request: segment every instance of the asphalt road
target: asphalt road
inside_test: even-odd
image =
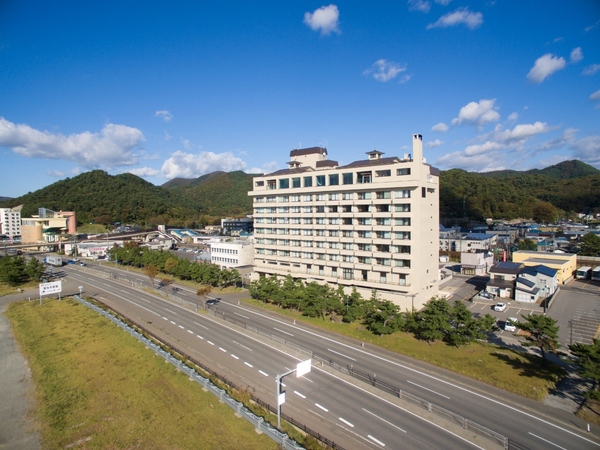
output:
[[[600,444],[595,427],[587,434],[585,425],[571,414],[542,405],[440,369],[368,346],[362,348],[359,343],[304,326],[237,304],[236,295],[224,296],[218,306],[219,312],[225,312],[312,350],[319,355],[370,373],[409,392],[505,435],[522,446],[529,448],[598,448]],[[198,315],[122,284],[99,278],[81,267],[65,267],[64,271],[75,283],[85,285],[85,295],[114,296],[113,301],[135,317],[152,324],[160,323],[161,330],[199,355],[208,358],[221,370],[267,396],[267,401],[274,403],[275,391],[274,376],[295,366],[296,360],[273,348],[264,349],[264,343],[247,345],[253,340],[240,335],[226,324],[209,323],[207,315]],[[321,433],[334,440],[339,435],[348,448],[357,448],[358,442],[369,448],[379,448],[381,442],[392,448],[405,448],[397,439],[404,430],[411,448],[465,448],[465,441],[418,418],[415,423],[409,421],[408,414],[385,402],[381,396],[363,393],[346,383],[316,371],[308,377],[312,382],[313,389],[300,386],[289,394],[283,410],[298,411],[308,426],[325,427],[327,431]],[[178,295],[196,301],[195,293],[190,289],[182,287]],[[131,272],[125,275],[129,279],[148,284],[147,278]]]

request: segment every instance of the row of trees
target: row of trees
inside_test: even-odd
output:
[[[197,283],[209,285],[215,287],[223,287],[241,284],[241,276],[236,269],[222,269],[218,266],[213,264],[199,264],[178,256],[172,253],[139,246],[136,242],[127,242],[121,247],[115,246],[108,251],[111,259],[123,265],[129,265],[144,269],[154,287],[154,281],[160,272],[184,280],[190,280]]]
[[[35,258],[31,258],[28,263],[25,258],[20,256],[4,256],[0,258],[0,282],[10,285],[15,287],[30,281],[38,281],[41,279],[44,269],[44,264],[39,261]]]
[[[249,292],[252,298],[271,303],[284,308],[301,311],[303,315],[325,319],[327,316],[334,318],[340,317],[345,323],[359,322],[365,325],[368,330],[378,335],[391,334],[399,331],[413,333],[416,337],[429,343],[442,340],[459,347],[480,339],[485,339],[487,333],[493,330],[495,318],[488,314],[480,318],[475,318],[462,302],[457,302],[453,305],[442,299],[432,298],[422,311],[401,311],[399,306],[390,301],[378,299],[376,290],[369,299],[364,299],[354,287],[350,295],[346,295],[342,287],[333,288],[328,285],[322,285],[315,282],[305,283],[290,276],[281,279],[275,275],[270,277],[262,277],[250,284]]]

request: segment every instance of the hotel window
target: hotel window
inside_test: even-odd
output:
[[[343,237],[352,238],[353,236],[353,231],[351,230],[344,230],[343,233]]]
[[[364,226],[371,225],[371,218],[357,218],[358,224],[359,225]]]
[[[278,202],[283,203],[285,203],[289,202],[289,196],[279,196],[278,201]]]
[[[330,256],[329,254],[329,260],[332,261],[339,261],[339,255],[335,254],[331,254]]]
[[[339,185],[339,174],[330,174],[329,177],[329,185]]]
[[[325,186],[326,184],[326,179],[325,175],[317,175],[316,178],[316,186]]]
[[[390,199],[391,197],[391,191],[378,191],[377,194],[377,199]]]
[[[361,200],[370,200],[372,197],[372,193],[370,192],[359,192],[358,195],[358,199]]]
[[[352,205],[343,205],[342,208],[342,212],[345,213],[351,213],[352,211]]]
[[[258,187],[263,187],[264,185],[264,181],[256,181],[255,186]]]
[[[389,218],[378,218],[377,217],[376,222],[378,226],[387,226],[391,225],[391,219]]]
[[[395,192],[395,198],[410,198],[411,196],[411,191],[409,190],[398,190],[396,191]]]
[[[334,249],[338,249],[339,247],[339,243],[335,242],[330,242],[329,244],[329,248]]]
[[[316,259],[319,260],[324,260],[326,259],[326,255],[322,253],[315,253]]]
[[[375,251],[380,252],[384,252],[389,253],[390,251],[390,245],[386,244],[377,244],[375,247]]]
[[[391,170],[389,169],[385,170],[377,170],[376,172],[376,176],[379,177],[387,177],[391,176]]]
[[[338,211],[338,206],[330,206],[329,208],[329,212],[332,213],[337,213]]]
[[[353,183],[353,173],[344,173],[342,176],[342,181],[344,185],[354,184]]]
[[[343,193],[342,195],[342,199],[345,200],[353,200],[353,193]]]
[[[303,195],[303,201],[308,202],[312,201],[312,195]]]
[[[303,178],[304,186],[305,187],[312,187],[312,176],[306,176]]]
[[[261,203],[264,202],[264,197],[255,197],[254,201],[257,203]]]
[[[279,182],[279,189],[288,189],[289,187],[289,179],[285,178],[286,179],[280,179]]]
[[[318,213],[325,213],[325,206],[316,206],[315,208],[315,212]]]
[[[398,226],[410,226],[411,222],[410,218],[396,218],[395,220],[395,224]]]
[[[297,251],[292,251],[291,253],[291,257],[295,258],[299,258],[301,257],[301,253]]]
[[[274,196],[271,196],[267,197],[267,202],[276,202],[276,197]]]
[[[325,247],[325,242],[321,241],[316,241],[315,243],[317,248],[325,248],[326,246]]]
[[[312,211],[312,207],[310,206],[304,206],[303,208],[303,212],[306,213],[311,213]]]
[[[370,212],[371,205],[358,205],[357,208],[359,213],[365,213]]]
[[[387,266],[391,266],[391,260],[388,258],[376,258],[376,263],[379,265]]]
[[[343,225],[352,225],[352,218],[343,218]]]
[[[395,207],[395,211],[398,212],[410,212],[410,204],[396,204]]]
[[[408,285],[407,284],[407,276],[404,274],[399,274],[399,285],[404,286]]]
[[[297,247],[301,246],[301,242],[303,241],[297,240],[291,240],[290,243],[291,241],[291,246],[293,246]]]
[[[313,234],[313,230],[309,229],[305,229],[304,231],[303,229],[303,235],[308,236],[312,236]]]
[[[292,179],[292,188],[300,188],[301,186],[301,181],[300,177],[295,177],[293,178]]]
[[[316,194],[315,196],[315,200],[318,201],[326,201],[326,195],[324,194]]]
[[[337,230],[330,230],[329,232],[329,236],[332,237],[339,237],[339,231]]]
[[[305,218],[304,217],[303,222],[306,225],[311,224],[313,223],[313,219],[311,218]]]
[[[316,236],[326,236],[326,231],[322,229],[318,229],[314,231],[316,231]]]
[[[343,249],[346,250],[353,250],[353,244],[351,243],[343,243]]]
[[[291,213],[300,213],[300,207],[298,206],[293,206],[295,207],[291,207]]]
[[[397,169],[397,175],[399,176],[410,175],[411,171],[411,169],[409,168],[400,168],[402,169]]]
[[[325,225],[326,223],[325,218],[323,217],[321,218],[316,218],[316,224],[321,225]]]
[[[291,196],[291,202],[300,202],[300,196],[298,195],[295,195]]]
[[[360,264],[371,264],[371,259],[372,258],[363,256],[359,256],[357,257],[359,265]]]
[[[372,173],[373,172],[370,171],[366,172],[358,172],[357,175],[357,183],[362,184],[371,183],[372,181]]]
[[[395,262],[395,266],[398,267],[403,267],[410,268],[410,260],[394,260]]]
[[[291,223],[294,224],[295,224],[299,225],[301,222],[299,217],[295,217],[291,219]]]
[[[387,231],[376,231],[376,238],[381,239],[391,239],[391,232]]]
[[[353,278],[353,269],[344,268],[343,271],[343,279],[350,280]]]
[[[333,194],[329,194],[329,200],[331,201],[335,201],[339,200],[339,194],[335,193],[331,193]]]
[[[371,238],[371,231],[365,230],[361,230],[357,231],[358,238]]]
[[[390,212],[390,205],[386,204],[384,205],[376,205],[376,212],[380,212],[378,213],[385,212]]]
[[[331,273],[332,277],[337,277],[337,269],[338,268],[334,267],[332,268],[331,269]]]
[[[405,240],[410,240],[410,232],[397,232],[395,233],[395,237],[396,239]]]

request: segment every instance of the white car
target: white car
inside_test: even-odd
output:
[[[507,307],[506,303],[497,303],[494,307],[494,311],[496,311],[500,312],[504,311]]]
[[[514,325],[518,320],[517,318],[513,317],[509,317],[505,322],[504,329],[505,331],[514,332],[516,331],[516,325]]]

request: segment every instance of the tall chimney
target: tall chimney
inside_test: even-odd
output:
[[[418,134],[413,134],[413,161],[420,163],[424,162],[423,161],[423,152],[422,139],[422,135]]]

